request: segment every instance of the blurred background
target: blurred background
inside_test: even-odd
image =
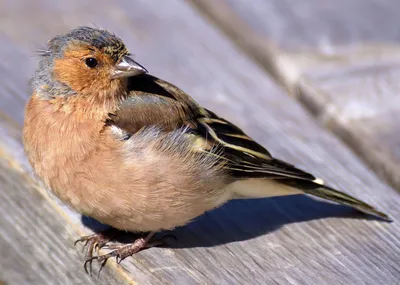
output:
[[[398,284],[400,273],[399,209],[400,170],[400,96],[400,58],[399,1],[391,0],[191,0],[132,0],[100,1],[0,0],[0,254],[0,284],[93,284],[243,284],[273,284]],[[23,152],[21,137],[25,104],[30,95],[29,81],[36,67],[37,59],[35,50],[44,48],[49,38],[83,25],[107,29],[121,37],[137,61],[154,75],[177,85],[206,107],[238,125],[266,147],[276,156],[314,173],[334,186],[354,195],[388,213],[396,222],[389,224],[364,219],[347,208],[313,200],[306,197],[290,197],[249,201],[236,201],[209,213],[187,226],[173,231],[179,240],[167,249],[153,249],[140,253],[120,266],[111,262],[99,277],[89,277],[82,268],[83,255],[73,245],[74,239],[95,229],[92,223],[66,207],[46,192],[32,174]]]

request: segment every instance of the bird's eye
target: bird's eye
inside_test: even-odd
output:
[[[93,68],[97,66],[98,65],[98,61],[94,58],[92,57],[87,58],[85,59],[85,63],[89,68]]]

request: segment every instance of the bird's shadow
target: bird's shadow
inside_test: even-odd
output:
[[[233,242],[248,240],[268,233],[278,229],[284,225],[332,217],[364,219],[370,219],[371,217],[360,213],[348,207],[329,203],[313,199],[306,196],[299,195],[264,199],[238,200],[231,201],[221,207],[206,213],[185,226],[176,228],[176,229],[159,233],[160,237],[163,235],[173,235],[176,239],[168,239],[168,244],[164,247],[175,248],[210,247]],[[100,232],[108,227],[89,217],[82,216],[82,221],[84,225],[96,232]],[[124,234],[115,241],[123,243],[130,243],[138,236],[134,234]]]

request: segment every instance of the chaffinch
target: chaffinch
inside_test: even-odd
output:
[[[57,197],[81,213],[119,230],[150,233],[131,244],[112,247],[114,251],[100,256],[93,256],[94,249],[105,245],[113,235],[102,233],[80,238],[89,243],[86,262],[95,259],[105,261],[112,256],[122,259],[158,242],[151,240],[155,232],[184,225],[196,217],[235,198],[254,198],[301,194],[309,194],[352,207],[362,212],[388,220],[388,216],[362,201],[327,186],[310,174],[274,157],[262,146],[249,137],[238,127],[197,104],[191,97],[174,85],[149,74],[144,67],[132,59],[123,41],[108,31],[85,27],[80,27],[63,35],[55,37],[48,41],[47,49],[40,53],[40,62],[32,81],[33,93],[26,108],[23,136],[26,153],[35,172]]]

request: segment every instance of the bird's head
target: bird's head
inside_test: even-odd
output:
[[[106,30],[101,30],[88,27],[81,27],[72,30],[66,34],[57,36],[49,40],[46,49],[40,52],[41,57],[38,68],[32,81],[34,90],[38,95],[49,99],[59,96],[66,97],[72,95],[86,95],[105,94],[122,86],[126,78],[142,74],[147,73],[146,69],[131,58],[127,49],[122,40]]]

